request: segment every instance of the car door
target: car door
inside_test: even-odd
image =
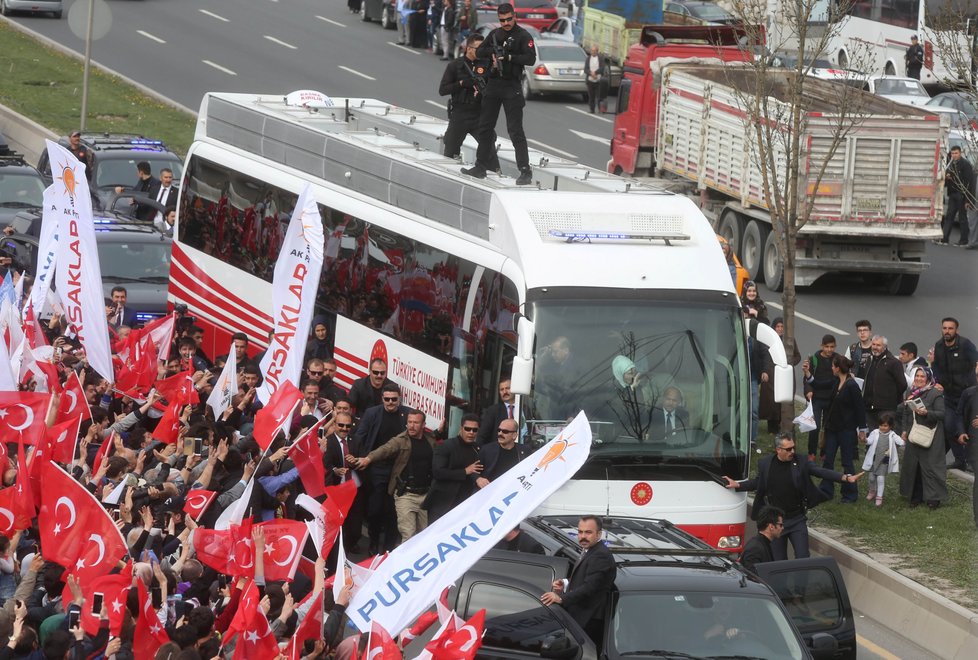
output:
[[[833,557],[815,557],[814,558],[757,564],[755,570],[778,596],[805,640],[816,660],[856,660],[856,630],[850,600],[839,567]],[[826,635],[834,639],[836,644],[827,644]]]
[[[457,591],[456,610],[466,621],[481,610],[485,609],[485,630],[477,657],[483,660],[515,660],[544,657],[561,658],[565,660],[596,660],[597,652],[593,643],[573,619],[560,606],[548,607],[541,604],[539,587],[506,574],[469,571],[462,580]]]

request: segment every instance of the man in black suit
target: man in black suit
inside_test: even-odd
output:
[[[141,161],[136,164],[137,172],[137,180],[130,190],[133,193],[137,193],[148,196],[151,195],[151,191],[159,186],[159,180],[152,176],[151,167],[150,163],[146,161]],[[134,199],[130,203],[135,207],[133,215],[136,218],[143,221],[151,221],[157,211],[151,206],[139,203]],[[114,189],[116,193],[123,193],[126,187],[118,186]]]
[[[479,447],[476,442],[477,435],[479,431],[479,418],[475,414],[467,413],[462,418],[458,436],[449,439],[435,449],[432,464],[433,482],[422,507],[428,511],[428,520],[429,524],[435,521],[489,482],[481,476],[483,466],[479,458]]]
[[[355,482],[358,492],[343,524],[343,535],[344,545],[347,551],[355,551],[362,535],[363,512],[364,504],[361,498],[362,479],[354,466],[356,453],[353,441],[350,436],[353,426],[353,418],[349,412],[334,410],[332,424],[333,433],[323,438],[322,442],[323,452],[323,463],[325,470],[325,486],[339,485],[351,479]]]
[[[518,428],[515,419],[502,419],[497,428],[497,442],[491,443],[481,446],[479,454],[483,468],[482,475],[488,483],[496,479],[531,454],[531,450],[527,445],[517,444]]]
[[[758,463],[758,473],[755,478],[740,482],[725,476],[727,488],[738,491],[756,491],[751,516],[756,521],[765,505],[775,506],[783,511],[784,524],[780,537],[772,542],[772,553],[775,560],[787,560],[787,542],[790,538],[795,559],[810,557],[806,510],[832,498],[812,483],[812,476],[836,482],[856,483],[863,473],[855,475],[843,474],[819,466],[809,461],[807,455],[797,456],[795,442],[791,432],[781,432],[775,438],[775,455],[764,456]]]
[[[394,385],[393,381],[387,379],[387,363],[383,359],[375,358],[370,362],[368,375],[358,379],[353,382],[349,391],[349,398],[354,408],[355,414],[364,416],[367,409],[381,404],[382,392],[387,385]]]
[[[557,580],[553,583],[553,591],[543,594],[540,601],[547,605],[560,604],[597,644],[601,641],[601,614],[616,578],[617,566],[610,549],[601,542],[603,524],[599,517],[587,515],[580,518],[578,528],[578,540],[582,553],[572,569],[569,579]]]
[[[160,179],[158,183],[149,190],[149,196],[153,198],[160,206],[164,208],[176,206],[178,190],[173,186],[173,171],[167,168],[160,169]],[[165,219],[165,214],[158,210],[153,217],[153,222],[159,229],[163,230],[170,229],[167,225]]]
[[[508,377],[500,381],[498,388],[500,401],[484,409],[480,424],[480,429],[477,441],[480,446],[492,443],[496,438],[496,432],[501,421],[505,419],[515,419],[517,415],[515,407],[515,396],[511,391],[511,381]]]
[[[546,555],[545,548],[528,534],[522,533],[521,528],[517,526],[503,537],[494,547],[496,549],[535,554]]]
[[[772,550],[772,542],[780,537],[784,526],[784,513],[781,509],[771,506],[764,506],[759,513],[757,521],[758,534],[746,543],[740,557],[740,562],[744,567],[753,572],[757,564],[774,561]]]
[[[400,404],[400,393],[397,384],[390,383],[382,386],[381,405],[367,408],[354,432],[354,447],[359,458],[364,457],[407,429],[407,416],[411,409]],[[370,538],[369,554],[376,554],[380,549],[381,534],[385,535],[385,549],[392,550],[397,544],[399,537],[393,499],[388,490],[394,459],[374,461],[367,471],[367,509],[368,531]]]
[[[680,442],[685,440],[685,434],[689,428],[689,413],[683,406],[683,397],[681,391],[676,386],[669,386],[664,390],[657,406],[653,408],[650,419],[649,436],[652,440],[668,440],[675,437]]]
[[[117,329],[122,326],[132,328],[136,320],[136,312],[126,306],[127,298],[127,291],[125,287],[121,286],[114,286],[111,291],[112,306],[111,313],[108,318],[109,323]]]

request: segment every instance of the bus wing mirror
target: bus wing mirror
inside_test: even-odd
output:
[[[772,327],[755,319],[750,319],[748,323],[748,331],[751,336],[767,346],[771,358],[774,364],[774,397],[776,402],[781,403],[794,401],[794,376],[792,367],[788,364],[785,350],[781,338]]]
[[[791,366],[786,366],[776,365],[774,369],[774,398],[777,403],[793,402],[794,398],[794,373]]]
[[[518,395],[530,395],[534,363],[532,350],[533,352],[535,330],[534,323],[525,317],[520,315],[517,324],[518,343],[517,354],[513,360],[511,376],[511,391]]]

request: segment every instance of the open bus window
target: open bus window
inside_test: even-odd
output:
[[[743,330],[736,308],[713,308],[686,302],[656,302],[624,299],[606,300],[539,301],[531,307],[536,328],[535,371],[533,389],[528,408],[531,419],[531,440],[545,442],[548,429],[556,428],[584,409],[595,433],[595,447],[591,454],[639,456],[658,461],[687,459],[697,464],[708,463],[715,468],[729,460],[741,461],[747,448],[748,396]]]

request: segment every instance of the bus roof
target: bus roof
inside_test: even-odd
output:
[[[615,176],[531,148],[530,158],[539,187],[515,187],[513,178],[492,176],[479,180],[460,174],[460,163],[439,153],[447,121],[373,99],[333,98],[334,106],[317,109],[288,105],[282,95],[210,93],[203,97],[195,141],[230,147],[415,215],[433,227],[449,227],[517,262],[528,288],[548,286],[581,286],[638,289],[693,289],[734,292],[714,231],[694,202],[665,188]],[[499,157],[504,171],[516,172],[514,151],[509,140],[499,139]],[[465,160],[475,159],[471,144]]]

